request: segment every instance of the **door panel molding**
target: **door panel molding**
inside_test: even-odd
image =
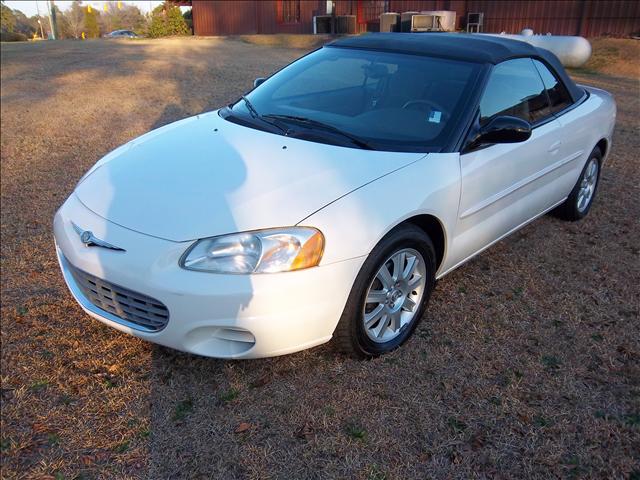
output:
[[[555,163],[550,165],[535,173],[519,181],[514,184],[466,210],[460,214],[459,218],[463,219],[472,215],[497,202],[503,198],[533,182],[581,156],[584,151],[579,151]]]

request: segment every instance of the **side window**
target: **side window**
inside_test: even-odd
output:
[[[519,117],[531,123],[541,120],[550,115],[549,102],[541,79],[530,58],[523,58],[506,61],[495,66],[491,73],[484,93],[480,103],[480,121],[481,126],[497,115],[505,115]]]
[[[551,112],[555,113],[564,109],[571,105],[573,102],[564,84],[541,62],[537,60],[532,61],[539,72],[550,100]]]

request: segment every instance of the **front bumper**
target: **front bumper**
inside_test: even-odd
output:
[[[275,274],[249,275],[223,275],[184,270],[178,266],[179,258],[192,242],[173,242],[141,234],[112,223],[93,213],[72,195],[58,211],[54,220],[54,232],[58,257],[66,283],[81,307],[91,316],[119,330],[158,344],[201,355],[222,358],[257,358],[281,355],[298,351],[329,341],[337,324],[356,276],[365,258],[358,258],[300,271]],[[82,292],[70,271],[71,266],[111,283],[159,300],[168,308],[170,316],[166,327],[157,332],[145,331],[92,303]],[[72,222],[103,240],[126,250],[117,251],[99,247],[87,247],[81,242]]]

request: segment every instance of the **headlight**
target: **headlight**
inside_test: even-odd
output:
[[[253,273],[272,273],[297,270],[317,266],[321,259],[324,247],[324,238],[321,232],[312,227],[291,227],[240,233],[208,238],[200,240],[187,250],[181,259],[180,266],[186,269],[216,273],[248,274]]]

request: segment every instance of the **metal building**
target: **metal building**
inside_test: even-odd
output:
[[[386,12],[449,10],[456,11],[457,29],[464,29],[468,13],[483,13],[483,32],[519,33],[525,27],[531,28],[537,33],[550,33],[558,35],[580,35],[590,37],[608,35],[621,37],[640,32],[640,1],[634,0],[517,0],[513,1],[491,0],[261,0],[222,0],[212,1],[194,0],[180,4],[192,3],[194,34],[199,35],[219,35],[297,33],[313,33],[313,17],[331,13],[338,16],[350,15],[355,17],[357,32],[375,31],[379,28],[380,14]]]

